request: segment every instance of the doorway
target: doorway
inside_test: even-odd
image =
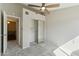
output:
[[[7,38],[8,41],[15,40],[16,40],[16,21],[9,18],[8,17],[7,26],[7,33],[8,33],[7,37],[8,39]]]
[[[17,52],[14,50],[18,50],[21,49],[21,45],[20,36],[20,17],[15,16],[11,15],[7,15],[5,11],[2,11],[1,14],[1,55],[6,55],[6,52],[10,53],[10,51],[12,55],[12,52]],[[9,40],[12,39],[9,35],[12,33],[10,32],[9,31],[8,27],[10,26],[7,26],[11,23],[12,23],[15,22],[16,27],[15,25],[16,29],[15,34],[12,34],[15,36],[12,38],[16,38],[13,40]],[[9,34],[8,35],[8,33],[9,33]],[[8,38],[9,38],[9,39],[8,40]],[[10,42],[10,43],[9,44],[9,42]]]
[[[38,44],[38,20],[34,20],[34,31],[35,43]]]
[[[7,19],[7,48],[5,54],[5,55],[11,53],[11,52],[15,52],[17,49],[17,52],[20,48],[19,39],[20,41],[19,36],[19,18],[15,18],[15,17],[8,16]]]
[[[44,21],[40,20],[34,20],[34,42],[38,44],[44,42]]]

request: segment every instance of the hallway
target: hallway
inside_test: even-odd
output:
[[[15,41],[9,41],[8,44],[8,48],[6,52],[5,56],[54,56],[53,50],[57,48],[58,47],[53,44],[52,45],[51,47],[50,43],[41,43],[37,45],[29,47],[30,48],[22,49],[20,48]],[[53,45],[53,49],[52,47]]]

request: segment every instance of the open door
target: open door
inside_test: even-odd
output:
[[[38,43],[44,42],[44,21],[40,20],[38,22]]]
[[[2,34],[1,40],[2,38],[1,45],[1,50],[2,54],[5,54],[5,52],[7,48],[7,16],[5,12],[2,12],[1,15],[2,16],[1,19],[2,19],[1,24],[1,33],[2,31],[1,36]]]

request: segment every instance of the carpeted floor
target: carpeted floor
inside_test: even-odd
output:
[[[6,52],[4,56],[55,56],[55,53],[54,55],[53,50],[57,48],[57,46],[53,44],[51,46],[51,44],[46,42],[35,45],[25,49],[21,49],[17,44],[15,40],[11,41],[8,42],[8,47]]]

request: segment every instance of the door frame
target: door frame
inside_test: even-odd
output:
[[[44,35],[45,35],[44,32],[45,34],[44,28],[45,24],[44,26],[45,22],[44,20],[37,19],[33,19],[33,28],[34,26],[34,21],[38,21],[38,27],[37,25],[38,30],[37,28],[38,33],[37,34],[38,37],[35,41],[35,27],[34,30],[34,43],[40,44],[38,43],[43,43],[45,38]],[[42,25],[43,29],[42,27],[42,32],[41,31],[41,27],[40,29],[41,23],[40,25],[41,21],[43,24]],[[40,35],[42,34],[43,36]]]
[[[20,37],[21,39],[20,34],[21,30],[21,26],[20,23],[21,25],[20,17],[11,15],[6,14],[6,12],[5,11],[1,11],[1,55],[5,54],[5,53],[7,46],[7,37],[5,41],[4,36],[8,37],[7,36],[7,31],[6,33],[6,34],[4,33],[5,29],[6,28],[6,31],[7,29],[5,26],[4,28],[5,23],[7,26],[7,23],[8,17],[12,17],[16,19],[18,19],[19,28],[17,29],[19,29],[19,33],[18,40],[19,46],[21,46],[21,44],[20,40],[21,42]],[[5,19],[6,22],[4,22]],[[6,45],[5,46],[5,44],[6,44]]]
[[[18,33],[16,30],[16,38],[19,45],[20,46],[21,45],[20,40],[21,42],[20,35],[20,31],[21,33],[20,28],[20,17],[15,16],[11,15],[7,15],[7,19],[6,22],[8,19],[8,17],[11,17],[19,20],[16,20],[16,28],[18,23],[19,28],[18,29]]]
[[[17,42],[20,48],[21,44],[20,40],[21,42],[20,38],[20,31],[21,33],[20,28],[20,17],[15,16],[11,15],[7,15],[6,13],[6,18],[3,19],[5,19],[6,23],[5,23],[7,26],[8,17],[12,17],[16,19],[18,19],[19,29],[18,27],[19,31],[18,33],[19,33],[18,37],[17,41],[18,40]],[[4,50],[5,44],[4,46],[5,41],[4,43],[4,38],[1,39],[3,40],[2,43],[2,50],[3,52],[1,53],[2,55],[6,53],[5,52],[7,50]],[[5,29],[2,30],[3,32],[3,34]],[[7,43],[8,42],[6,38],[6,43]],[[6,37],[7,35],[9,33],[6,33]],[[6,44],[6,48],[7,48],[7,44]],[[2,16],[4,17],[4,15]],[[2,36],[4,37],[4,35]],[[3,24],[3,21],[2,22]],[[7,30],[7,27],[6,29]]]

